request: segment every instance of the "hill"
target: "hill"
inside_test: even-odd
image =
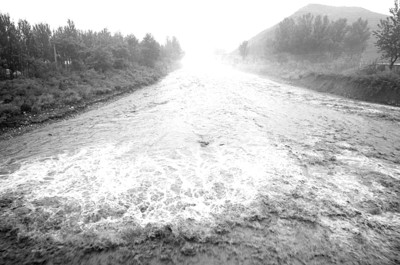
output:
[[[336,20],[342,18],[346,18],[349,25],[359,18],[368,20],[368,24],[371,32],[377,29],[377,25],[381,19],[385,19],[387,15],[376,13],[360,7],[338,7],[316,4],[310,4],[300,9],[288,18],[296,18],[308,13],[315,15],[313,16],[322,15],[322,16],[327,15],[330,20]],[[249,40],[249,55],[257,57],[263,56],[267,40],[273,38],[275,29],[279,25],[276,25],[261,32]],[[363,60],[368,62],[380,57],[374,44],[376,41],[375,37],[371,33],[367,48],[363,55]]]

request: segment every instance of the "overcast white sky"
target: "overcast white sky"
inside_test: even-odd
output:
[[[9,13],[14,20],[25,19],[32,23],[45,22],[55,28],[61,25],[65,25],[68,18],[73,20],[79,29],[87,29],[100,30],[107,27],[111,32],[119,31],[125,34],[132,33],[141,39],[147,31],[152,33],[158,41],[164,42],[166,36],[177,36],[185,50],[189,52],[197,49],[204,48],[211,50],[215,48],[223,48],[229,50],[236,48],[241,41],[248,39],[263,30],[274,25],[307,4],[314,3],[338,6],[360,6],[375,12],[386,14],[393,5],[393,0],[260,0],[201,0],[197,1],[185,0],[117,0],[108,1],[94,0],[20,0],[16,1],[8,0],[0,0],[0,13]]]

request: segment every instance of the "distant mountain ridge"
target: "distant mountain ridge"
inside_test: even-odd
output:
[[[293,13],[289,18],[296,18],[308,13],[310,13],[316,16],[320,15],[324,16],[327,15],[331,21],[343,18],[347,19],[348,24],[355,22],[359,18],[366,19],[372,35],[368,41],[368,45],[363,57],[363,61],[371,61],[380,57],[377,49],[375,46],[376,38],[372,34],[373,31],[378,29],[377,25],[381,19],[385,19],[387,15],[382,14],[370,11],[364,8],[358,7],[345,7],[343,6],[339,7],[316,4],[310,4]],[[249,56],[263,56],[266,44],[268,39],[273,38],[274,31],[278,24],[261,32],[249,40],[248,46],[249,48]]]

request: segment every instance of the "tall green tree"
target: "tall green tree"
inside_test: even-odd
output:
[[[295,55],[306,56],[309,58],[314,58],[318,60],[327,56],[335,58],[339,57],[345,52],[352,54],[361,54],[365,49],[370,35],[367,21],[360,19],[355,22],[349,27],[346,19],[339,19],[335,21],[330,21],[328,17],[319,15],[315,17],[309,13],[295,19],[291,18],[287,18],[280,23],[275,31],[273,45],[275,52],[282,53],[287,53]]]
[[[89,68],[93,68],[97,71],[105,72],[113,67],[113,59],[111,51],[107,47],[99,45],[97,45],[90,49],[89,57],[87,59],[86,63]]]
[[[313,26],[310,43],[311,44],[310,49],[320,51],[325,51],[327,48],[328,43],[329,45],[329,33],[328,35],[329,30],[330,22],[327,16],[322,17],[320,15],[314,18]]]
[[[239,52],[242,57],[243,60],[247,57],[248,53],[248,41],[244,41],[240,44],[239,48]]]
[[[328,33],[327,33],[329,37],[329,41],[328,48],[331,54],[335,57],[337,57],[341,55],[343,51],[343,42],[348,30],[347,19],[342,18],[335,21],[331,22]]]
[[[18,70],[20,63],[20,54],[21,52],[19,39],[20,39],[18,30],[14,23],[8,14],[0,14],[0,57],[2,60],[2,67],[11,69],[13,71]]]
[[[67,25],[63,27],[60,27],[54,32],[53,41],[55,44],[57,53],[60,58],[62,65],[67,68],[71,65],[80,61],[81,54],[84,50],[83,43],[80,37],[81,36],[75,25],[73,21],[68,20]]]
[[[139,40],[132,34],[125,36],[125,40],[129,54],[129,60],[132,62],[134,62],[138,60],[138,52]]]
[[[309,53],[313,51],[312,46],[312,40],[313,28],[314,16],[310,13],[308,13],[298,18],[297,23],[295,34],[296,43],[299,45],[295,45],[294,48],[297,52],[299,54],[305,54]]]
[[[148,32],[140,43],[139,48],[140,46],[140,63],[146,66],[150,67],[154,67],[156,62],[159,57],[160,53],[160,45],[149,32]]]
[[[24,20],[20,20],[18,23],[19,40],[20,44],[19,44],[21,56],[21,57],[23,57],[24,64],[29,58],[37,56],[36,51],[36,47],[34,37],[32,33],[32,28],[28,21]]]
[[[112,42],[111,46],[110,46],[113,57],[113,67],[117,69],[123,69],[127,67],[128,67],[129,57],[130,54],[126,43],[124,39],[124,36],[120,33],[115,33],[112,37]]]
[[[294,35],[296,24],[293,18],[286,18],[281,22],[279,23],[277,28],[275,32],[275,39],[273,42],[274,49],[278,52],[286,52],[292,50],[292,47],[294,39]]]
[[[34,35],[34,40],[37,57],[43,60],[43,61],[52,62],[54,61],[54,52],[53,48],[51,41],[52,36],[52,32],[50,26],[44,23],[34,24],[32,31],[33,37]]]
[[[44,77],[48,75],[49,71],[56,71],[61,69],[52,63],[57,61],[59,66],[74,71],[79,71],[92,68],[102,72],[114,69],[124,69],[130,66],[144,65],[150,67],[154,67],[158,61],[172,62],[181,59],[183,52],[177,38],[172,36],[163,47],[157,42],[151,34],[147,34],[141,42],[133,35],[124,36],[120,33],[111,34],[106,28],[98,32],[92,31],[82,31],[77,29],[73,21],[68,20],[67,25],[52,31],[49,25],[43,23],[32,25],[27,20],[19,20],[17,24],[12,21],[9,15],[0,13],[0,79],[13,77],[12,72],[19,71],[27,76]]]
[[[163,47],[162,48],[162,53],[163,57],[172,61],[174,61],[178,60],[182,58],[184,54],[180,44],[176,37],[174,36],[171,38],[167,37],[166,41]]]
[[[360,18],[350,26],[348,31],[344,39],[344,47],[347,53],[354,57],[355,55],[360,56],[365,50],[367,46],[367,40],[368,40],[370,36],[370,32],[368,26],[368,21]]]
[[[400,17],[399,0],[394,0],[394,7],[390,8],[390,12],[391,16],[387,17],[385,20],[381,20],[377,27],[380,28],[372,33],[377,37],[376,45],[381,52],[384,59],[389,59],[390,65],[390,69],[392,69],[394,64],[400,56]]]

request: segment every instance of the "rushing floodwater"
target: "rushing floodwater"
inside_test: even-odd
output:
[[[397,108],[348,100],[276,83],[267,79],[225,68],[214,68],[207,71],[185,68],[171,74],[158,84],[140,90],[124,98],[68,120],[58,122],[18,137],[0,143],[0,193],[15,191],[25,194],[25,201],[28,208],[39,200],[57,200],[57,206],[49,204],[45,210],[56,215],[56,207],[78,207],[76,211],[71,210],[67,219],[76,221],[82,229],[103,225],[131,222],[144,226],[149,223],[174,224],[189,219],[205,223],[215,222],[215,216],[227,212],[241,204],[243,213],[262,196],[279,199],[284,194],[293,193],[300,183],[314,190],[317,199],[329,198],[339,204],[374,198],[374,192],[359,183],[357,176],[366,172],[376,172],[400,180],[399,160],[400,154],[400,110]],[[399,223],[397,214],[388,219]],[[322,181],[322,175],[335,176]],[[355,188],[358,198],[354,199]]]

